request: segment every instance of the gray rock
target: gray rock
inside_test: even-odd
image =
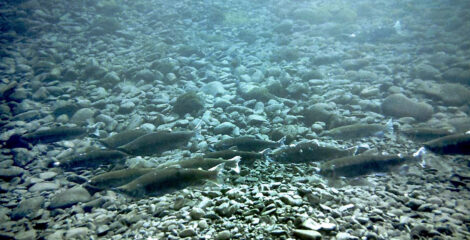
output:
[[[424,201],[418,199],[412,198],[405,204],[405,205],[413,210],[417,210],[423,203],[424,205]]]
[[[250,125],[259,125],[267,122],[266,118],[264,116],[255,114],[253,114],[248,116],[248,121],[246,122]]]
[[[112,71],[107,73],[106,74],[102,79],[106,85],[108,85],[112,86],[120,82],[120,78],[116,72]]]
[[[229,230],[225,230],[223,231],[222,231],[216,234],[214,238],[216,240],[229,240],[231,237],[231,232]]]
[[[87,121],[88,119],[92,120],[95,113],[95,110],[94,110],[90,108],[83,108],[81,109],[80,109],[72,116],[71,121],[74,123],[83,123]]]
[[[34,216],[34,213],[41,208],[44,202],[44,198],[41,196],[37,197],[26,199],[22,201],[21,201],[19,205],[12,211],[11,216],[12,220],[18,220],[25,217],[29,217]]]
[[[178,233],[179,237],[183,238],[196,236],[197,235],[195,231],[195,230],[188,228],[186,229],[184,229]]]
[[[60,186],[58,184],[51,182],[40,182],[35,184],[29,188],[29,191],[37,192],[50,191],[56,190],[59,189]]]
[[[346,232],[338,232],[336,236],[336,240],[359,240],[359,238],[350,234]]]
[[[9,168],[0,169],[0,179],[6,180],[8,181],[16,177],[18,177],[22,176],[25,172],[25,170],[19,167],[14,166],[10,166]]]
[[[65,239],[86,239],[87,236],[88,238],[90,234],[90,230],[88,228],[84,227],[79,227],[77,228],[72,228],[68,230],[67,231],[65,235]]]
[[[214,133],[217,134],[231,134],[233,131],[237,126],[232,123],[228,122],[224,122],[214,128]]]
[[[294,229],[293,231],[294,235],[298,237],[299,239],[306,240],[317,240],[322,239],[322,235],[319,232],[312,230]]]
[[[147,82],[150,82],[154,80],[155,78],[155,74],[151,71],[148,69],[143,69],[136,73],[134,80],[138,81],[139,80],[143,80]]]
[[[197,220],[201,219],[204,215],[204,211],[201,209],[196,207],[191,210],[190,215],[191,219],[196,220]]]
[[[32,240],[37,239],[37,234],[36,230],[32,229],[31,230],[25,231],[21,231],[15,234],[15,240]]]
[[[221,82],[217,81],[213,81],[213,82],[208,83],[201,87],[200,90],[205,93],[209,95],[215,96],[220,95],[224,95],[226,92],[225,88],[224,90],[224,86]]]
[[[125,101],[120,105],[119,112],[121,114],[127,114],[132,112],[135,108],[135,104],[131,101]]]
[[[232,105],[233,104],[229,102],[231,101],[227,101],[229,100],[219,98],[219,100],[218,98],[214,104],[215,109],[216,108],[219,107],[223,109]]]
[[[62,192],[56,194],[52,197],[51,202],[49,206],[50,209],[62,208],[66,208],[76,204],[80,202],[85,202],[90,201],[91,197],[87,190],[82,187],[73,187],[75,188],[68,189]]]
[[[113,131],[116,127],[118,124],[118,122],[114,119],[108,115],[103,114],[99,114],[96,118],[96,121],[105,123],[105,129],[108,131]]]
[[[440,73],[437,69],[430,65],[425,63],[422,63],[415,66],[414,73],[415,77],[420,79],[427,80],[439,79],[440,77]]]
[[[29,164],[34,158],[34,156],[32,152],[25,148],[14,148],[12,150],[14,157],[14,162],[16,166],[23,167]]]
[[[43,179],[44,180],[49,180],[55,177],[56,175],[57,177],[57,173],[55,172],[47,171],[49,172],[43,172],[39,174],[39,178]]]
[[[401,94],[394,94],[389,96],[382,102],[381,106],[382,112],[386,115],[394,117],[412,117],[419,121],[426,121],[430,119],[433,114],[433,110],[432,106],[426,103],[421,102],[417,102]]]

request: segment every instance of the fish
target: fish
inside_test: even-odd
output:
[[[274,161],[282,163],[298,163],[317,162],[352,155],[356,149],[344,149],[334,146],[321,144],[317,141],[311,140],[307,140],[309,141],[304,141],[284,147],[278,149],[273,151],[268,156]]]
[[[241,158],[240,156],[236,156],[228,160],[220,158],[205,158],[199,155],[199,157],[184,159],[179,161],[171,162],[164,163],[157,166],[157,168],[175,167],[176,166],[182,168],[193,168],[197,169],[200,168],[206,170],[210,169],[218,165],[223,163],[225,167],[228,167],[238,173],[240,172],[239,163]]]
[[[401,132],[408,137],[413,140],[422,142],[425,141],[430,141],[430,140],[450,135],[454,132],[451,129],[443,128],[419,127],[418,128],[414,128],[403,130]]]
[[[124,185],[145,174],[155,170],[154,168],[131,168],[129,169],[124,169],[107,172],[96,176],[92,178],[88,181],[88,184],[101,190],[115,188]]]
[[[267,148],[274,149],[283,146],[285,141],[286,137],[281,138],[278,142],[257,139],[251,136],[242,136],[240,137],[236,137],[223,140],[215,144],[214,147],[217,150],[221,150],[234,149],[242,151],[251,151],[258,152],[262,150],[269,149]]]
[[[157,169],[139,177],[125,185],[115,188],[116,191],[120,192],[132,197],[157,196],[176,190],[184,188],[188,186],[202,184],[206,181],[221,181],[222,174],[221,171],[224,168],[223,163],[209,170],[178,168],[169,168]]]
[[[114,149],[126,144],[148,133],[146,130],[142,129],[135,129],[131,130],[128,130],[118,133],[106,138],[98,140],[102,143],[102,144],[109,148],[110,148]]]
[[[425,148],[434,153],[442,155],[470,155],[470,131],[462,134],[455,134],[439,138],[426,142],[423,144]]]
[[[123,163],[122,159],[125,159],[128,155],[122,151],[105,149],[93,149],[79,154],[70,156],[60,160],[54,163],[54,166],[61,167],[66,169],[81,168],[92,168],[97,167],[101,165],[112,164],[119,164]]]
[[[230,159],[234,157],[238,156],[242,157],[240,163],[250,165],[254,163],[254,161],[261,159],[265,159],[267,157],[266,154],[268,151],[257,152],[232,150],[228,149],[230,150],[224,150],[206,153],[204,154],[204,158],[215,158]]]
[[[361,123],[343,126],[331,129],[321,134],[321,136],[329,136],[338,139],[346,140],[353,139],[369,137],[374,137],[372,136],[381,137],[388,133],[393,133],[393,124],[390,119],[385,125],[379,124],[367,124]]]
[[[162,153],[166,151],[175,149],[181,146],[185,146],[192,137],[195,136],[195,132],[189,131],[177,131],[173,132],[165,131],[159,132],[154,132],[141,136],[130,142],[117,148],[119,150],[131,155],[138,156],[149,156]]]
[[[320,165],[320,174],[327,177],[355,177],[369,174],[375,172],[387,172],[400,165],[405,163],[423,159],[425,153],[424,149],[420,149],[415,153],[411,155],[401,155],[403,154],[387,155],[365,153],[358,155],[339,158],[327,161]]]
[[[61,126],[53,128],[45,129],[40,129],[34,132],[21,135],[17,134],[13,134],[6,142],[5,146],[10,147],[24,147],[29,148],[29,143],[34,145],[40,143],[52,143],[64,140],[67,140],[82,137],[87,133],[87,129],[79,127],[69,127]]]

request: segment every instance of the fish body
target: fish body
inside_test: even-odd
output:
[[[244,136],[240,137],[236,137],[228,139],[223,140],[215,144],[214,146],[216,150],[225,150],[235,148],[240,151],[253,151],[257,152],[268,148],[273,149],[277,148],[283,145],[285,138],[282,139],[277,142],[258,139],[254,137],[250,136]]]
[[[238,165],[240,161],[241,157],[240,156],[236,156],[232,158],[227,160],[226,159],[218,158],[210,158],[198,157],[185,159],[178,161],[174,162],[170,162],[159,165],[157,168],[163,168],[175,166],[182,168],[192,168],[196,169],[200,168],[206,170],[210,169],[218,165],[223,164],[225,166],[235,170],[237,172],[239,172],[239,167]]]
[[[114,150],[100,149],[96,149],[68,157],[56,163],[55,165],[65,168],[76,168],[80,167],[89,168],[97,167],[101,165],[121,163],[119,162],[128,156],[123,151]]]
[[[455,155],[459,154],[466,155],[470,155],[470,132],[462,134],[456,134],[443,137],[432,140],[424,143],[425,148],[436,154],[449,155]]]
[[[339,127],[329,130],[322,134],[322,136],[329,136],[337,139],[341,139],[345,140],[376,136],[379,137],[383,136],[386,132],[393,132],[393,126],[390,120],[386,125],[376,124],[363,124],[361,123],[344,126]]]
[[[157,169],[139,177],[125,185],[115,188],[119,191],[133,197],[139,197],[151,195],[160,195],[165,193],[192,185],[201,184],[206,180],[216,180],[220,175],[221,167],[211,170],[190,169],[180,168],[171,168]]]
[[[166,151],[178,148],[178,147],[186,145],[191,138],[196,134],[190,131],[186,131],[170,132],[163,131],[161,132],[155,132],[151,133],[141,136],[130,142],[124,145],[116,148],[128,154],[137,156],[138,155],[151,156],[149,155],[159,154]]]
[[[294,145],[283,147],[276,150],[272,152],[269,156],[273,161],[284,163],[296,163],[317,162],[352,155],[354,151],[351,149],[343,149],[333,146],[323,145],[315,141],[303,141]]]
[[[206,158],[215,158],[230,159],[234,157],[239,156],[241,157],[241,162],[239,163],[246,164],[251,164],[256,160],[265,158],[265,154],[261,152],[242,151],[232,150],[228,149],[230,150],[224,150],[206,153],[204,156]]]
[[[51,143],[80,137],[87,133],[86,128],[74,127],[68,127],[60,126],[62,127],[51,128],[49,129],[39,130],[32,133],[26,134],[22,136],[24,140],[33,144],[42,143]]]
[[[439,128],[417,127],[419,128],[414,128],[401,131],[402,133],[411,139],[418,141],[430,141],[430,140],[438,138],[447,136],[452,134],[452,133],[451,129]]]
[[[421,158],[418,156],[414,156],[390,155],[368,154],[360,154],[360,155],[344,157],[331,160],[323,163],[320,168],[320,174],[329,177],[337,177],[341,176],[348,177],[355,177],[368,174],[374,172],[386,172],[399,165],[404,163],[409,160]]]
[[[94,187],[101,189],[108,189],[124,185],[145,174],[155,170],[156,169],[150,168],[133,168],[129,169],[125,169],[108,172],[101,174],[90,179],[88,183]]]
[[[110,148],[114,149],[126,144],[148,133],[146,130],[142,129],[132,129],[134,130],[129,130],[121,132],[111,136],[104,139],[100,139],[100,142],[107,147]]]

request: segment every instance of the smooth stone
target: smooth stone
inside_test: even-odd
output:
[[[221,82],[217,81],[215,81],[206,84],[199,89],[206,94],[214,96],[220,95],[224,95],[226,92],[225,88],[224,90],[224,86]]]
[[[31,188],[30,186],[29,191],[38,192],[47,191],[51,191],[59,189],[61,187],[57,184],[52,182],[41,182],[34,184]]]
[[[34,156],[32,152],[25,148],[14,148],[13,150],[12,148],[13,156],[13,161],[14,161],[16,166],[23,167],[29,164],[34,158]]]
[[[419,121],[426,121],[430,119],[433,114],[433,110],[432,106],[426,103],[422,102],[417,102],[407,97],[402,94],[394,94],[389,96],[382,102],[381,106],[382,112],[386,115],[396,117],[412,117]]]
[[[72,228],[68,230],[67,231],[65,235],[65,239],[84,239],[88,236],[90,235],[90,231],[88,228],[84,227],[80,227],[76,228]]]
[[[32,229],[31,230],[18,232],[15,236],[15,240],[33,240],[37,239],[37,234],[36,230]]]
[[[88,108],[81,108],[83,109],[79,109],[73,116],[72,115],[71,122],[78,123],[83,123],[90,119],[92,119],[95,113],[95,110]]]
[[[15,166],[11,166],[8,168],[0,169],[0,179],[3,179],[8,181],[16,177],[18,177],[22,176],[25,172],[25,170],[19,167]]]
[[[193,208],[190,213],[190,215],[191,219],[196,220],[197,220],[201,219],[204,215],[204,211],[202,209],[198,208]]]
[[[37,197],[35,197],[23,200],[20,203],[12,212],[11,215],[12,220],[16,220],[20,219],[24,217],[28,217],[30,216],[38,210],[40,209],[44,202],[44,198],[41,196]]]
[[[50,172],[44,172],[39,174],[39,178],[43,179],[44,180],[49,180],[55,177],[56,175],[57,177],[57,173],[56,172],[52,172],[48,171]]]
[[[359,238],[348,233],[344,232],[338,232],[336,236],[336,240],[359,240]]]
[[[91,197],[88,191],[84,188],[80,186],[79,187],[75,187],[56,194],[52,197],[51,202],[49,206],[50,209],[62,208],[66,208],[76,204],[80,202],[85,202],[90,201]]]
[[[224,122],[214,128],[214,133],[217,134],[231,134],[233,131],[237,126],[232,123],[228,122]]]
[[[231,238],[231,234],[229,230],[225,230],[223,231],[222,231],[216,234],[214,239],[217,240],[229,240]]]
[[[298,237],[303,240],[317,240],[322,239],[322,235],[319,232],[312,230],[294,229],[293,231],[294,235]]]
[[[197,235],[195,231],[195,230],[188,228],[186,229],[185,229],[181,231],[180,231],[178,235],[183,238],[195,236]]]
[[[267,122],[266,118],[263,116],[255,114],[253,114],[248,116],[248,121],[247,121],[249,125],[257,125],[262,124]]]

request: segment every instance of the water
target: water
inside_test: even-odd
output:
[[[24,0],[0,2],[0,113],[1,133],[0,188],[1,194],[0,235],[6,239],[171,239],[184,238],[211,239],[407,239],[413,238],[469,239],[469,178],[468,135],[461,135],[470,129],[470,35],[470,4],[466,1],[439,0],[435,1],[323,1],[307,0],[201,1],[103,0],[98,1]],[[203,155],[231,158],[241,155],[240,173],[230,170],[230,166],[206,166],[200,169],[187,169],[173,164],[167,169],[155,168],[185,159],[200,159]],[[386,126],[390,119],[394,129],[378,137],[372,133],[358,139],[324,134],[329,130],[344,126]],[[252,136],[251,149],[266,148],[259,152],[232,148],[213,153],[215,144],[230,138]],[[118,146],[102,145],[113,135],[113,142],[132,144],[136,151],[123,153]],[[152,135],[153,150],[139,138],[155,132],[164,132]],[[326,150],[348,154],[341,161],[328,156]],[[412,154],[424,146],[429,150],[417,160]],[[345,169],[364,174],[345,177]],[[426,141],[451,134],[457,135],[443,140]],[[103,179],[98,187],[90,179]],[[313,146],[307,149],[298,143],[306,142]],[[359,152],[373,157],[353,157]],[[285,136],[285,145],[275,144]],[[181,132],[187,133],[184,139],[177,138]],[[139,155],[143,148],[151,154]],[[68,161],[73,167],[64,167]]]

